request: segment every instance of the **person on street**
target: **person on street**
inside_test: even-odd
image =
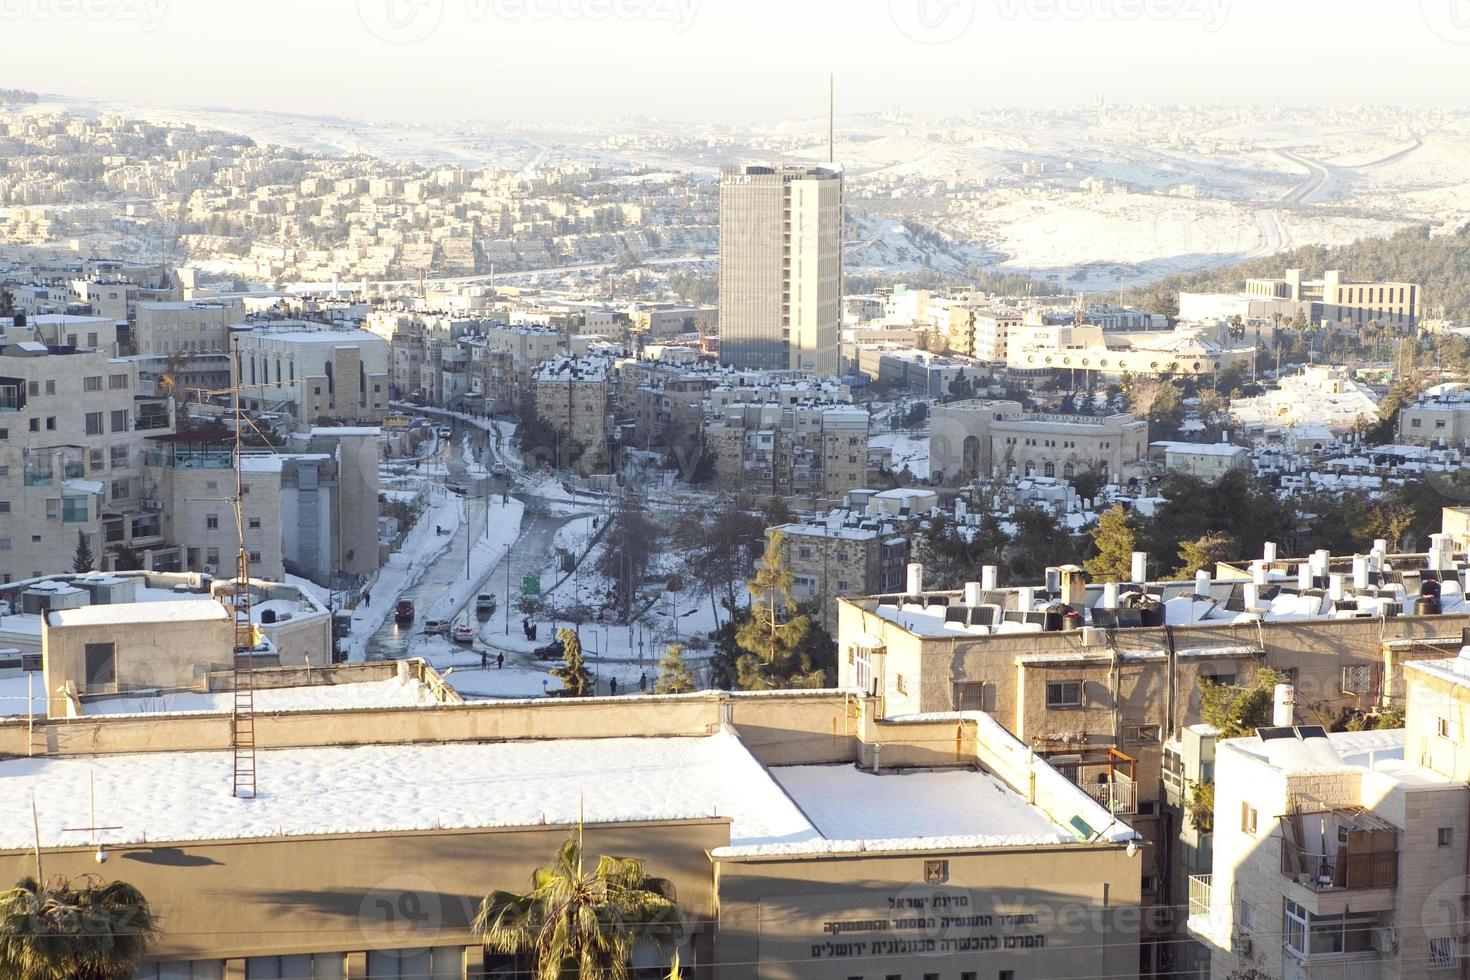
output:
[[[503,652],[499,652],[496,659],[497,663],[497,669],[502,669],[504,662],[505,658]]]
[[[639,685],[640,692],[646,692],[647,688],[647,675],[646,671],[640,674]]]
[[[610,680],[609,684],[611,696],[617,696],[617,689],[618,685],[617,678],[613,676]]]
[[[482,668],[488,667],[488,651],[481,649],[479,653]]]

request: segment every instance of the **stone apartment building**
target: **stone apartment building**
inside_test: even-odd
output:
[[[138,303],[133,331],[136,354],[166,357],[177,354],[229,354],[230,326],[240,321],[242,311],[239,303],[226,300],[197,300],[186,301]]]
[[[533,377],[541,365],[548,361],[574,353],[569,336],[564,332],[553,328],[521,324],[516,325],[485,321],[475,330],[462,335],[457,343],[468,351],[467,372],[469,390],[481,394],[486,410],[513,413],[533,394]]]
[[[723,486],[785,496],[839,498],[865,484],[869,430],[869,413],[845,404],[810,402],[792,404],[735,402],[718,409],[705,423],[705,448],[715,455],[717,477]]]
[[[811,604],[823,627],[832,633],[837,629],[837,596],[889,593],[902,589],[911,550],[909,535],[918,518],[932,514],[938,500],[932,491],[899,489],[878,494],[860,490],[847,496],[848,507],[831,512],[823,519],[766,528],[768,542],[777,533],[781,534],[784,565],[793,575],[792,598],[800,604]]]
[[[229,575],[243,535],[254,575],[280,581],[288,571],[332,588],[344,588],[379,568],[377,470],[379,431],[375,428],[313,428],[302,453],[249,453],[241,458],[242,526],[237,528],[234,506],[235,484],[233,443],[191,433],[156,441],[147,455],[147,479],[151,496],[160,503],[162,535],[171,547],[144,555],[149,568]]]
[[[1127,477],[1145,465],[1148,457],[1148,423],[1125,412],[1107,416],[1066,415],[1029,412],[1019,402],[972,399],[937,406],[932,413],[930,448],[930,471],[937,479],[965,482],[972,479],[1012,474],[1068,478],[1094,468],[1102,469],[1114,482]]]
[[[1328,270],[1321,279],[1305,279],[1301,269],[1287,269],[1283,278],[1247,279],[1244,292],[1249,298],[1295,305],[1311,324],[1325,320],[1363,324],[1375,320],[1384,324],[1414,328],[1422,313],[1422,291],[1416,283],[1350,280],[1344,277],[1340,270]]]
[[[1461,385],[1424,393],[1411,404],[1403,407],[1399,414],[1398,441],[1403,445],[1463,447],[1470,443],[1470,390]]]
[[[545,455],[559,467],[578,467],[587,472],[606,472],[608,465],[608,423],[611,361],[599,356],[577,357],[556,357],[542,364],[534,374],[533,395],[537,414],[554,432],[554,446],[535,449],[532,455]]]
[[[1277,718],[1251,736],[1220,741],[1215,745],[1214,852],[1210,870],[1190,877],[1188,928],[1206,947],[1209,977],[1221,980],[1252,968],[1279,977],[1375,977],[1384,980],[1452,974],[1461,965],[1470,928],[1463,901],[1470,848],[1470,790],[1464,727],[1470,716],[1470,647],[1454,658],[1422,660],[1405,665],[1406,727],[1383,731],[1330,733],[1295,721],[1295,691],[1278,691]]]
[[[388,343],[366,330],[332,328],[305,321],[272,321],[268,324],[244,324],[234,327],[232,339],[237,348],[243,403],[250,410],[281,412],[290,416],[293,428],[304,431],[325,420],[370,424],[380,423],[387,415],[390,382]]]
[[[1223,566],[1190,582],[1148,582],[1137,559],[1133,585],[1090,585],[1078,567],[1049,570],[1046,582],[1023,588],[998,588],[993,568],[960,592],[932,593],[923,588],[922,571],[914,567],[902,594],[838,598],[839,685],[873,692],[888,716],[971,709],[985,711],[1084,789],[1128,820],[1145,837],[1142,870],[1145,904],[1155,906],[1147,969],[1173,969],[1178,963],[1182,919],[1169,911],[1186,903],[1171,873],[1180,826],[1177,808],[1167,808],[1162,745],[1200,721],[1200,684],[1245,682],[1263,665],[1284,673],[1297,687],[1304,722],[1335,726],[1346,711],[1405,705],[1405,663],[1445,656],[1470,622],[1464,591],[1467,563],[1451,551],[1448,536],[1438,536],[1430,555],[1312,556],[1301,562],[1278,561],[1273,554],[1243,567]]]
[[[149,511],[143,490],[144,452],[148,437],[173,431],[173,401],[137,393],[133,364],[103,351],[25,341],[0,347],[0,580],[9,581],[37,576],[67,565],[77,550],[79,534],[86,539],[99,568],[108,547],[134,545],[156,538],[157,514]]]

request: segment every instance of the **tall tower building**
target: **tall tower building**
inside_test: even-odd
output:
[[[719,319],[722,363],[739,368],[774,370],[808,370],[823,375],[838,373],[838,342],[840,323],[843,204],[841,175],[833,170],[814,167],[733,166],[722,170],[720,205]]]

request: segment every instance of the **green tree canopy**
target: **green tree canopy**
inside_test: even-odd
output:
[[[564,646],[563,664],[550,670],[551,675],[561,681],[562,686],[561,697],[585,697],[592,693],[592,679],[584,663],[579,634],[573,629],[564,627],[557,631],[557,636]]]
[[[13,980],[125,980],[131,976],[157,937],[158,929],[147,900],[135,887],[120,881],[105,883],[92,874],[72,879],[53,877],[44,887],[33,878],[23,879],[12,889],[0,895],[0,975]]]
[[[530,891],[521,894],[497,890],[484,897],[472,927],[489,949],[502,954],[528,956],[535,980],[631,980],[631,958],[636,948],[647,941],[669,956],[684,934],[673,885],[667,880],[647,875],[642,862],[631,858],[600,856],[590,869],[584,860],[581,828],[567,838],[549,865],[538,867],[532,874]]]

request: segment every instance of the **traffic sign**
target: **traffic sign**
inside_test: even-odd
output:
[[[522,594],[530,596],[539,595],[541,591],[539,577],[532,575],[527,575],[523,577],[522,588]]]

